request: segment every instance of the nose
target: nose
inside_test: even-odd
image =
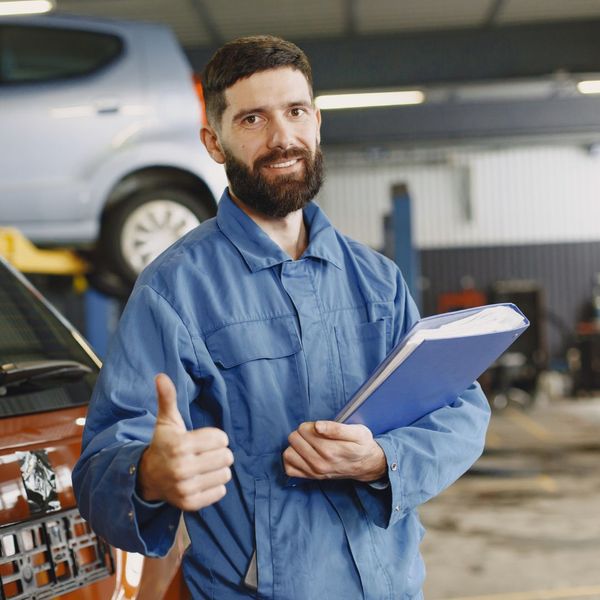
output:
[[[285,119],[280,116],[273,117],[269,124],[269,132],[267,144],[269,148],[273,149],[278,148],[285,150],[293,145],[294,137],[292,124],[288,123]]]

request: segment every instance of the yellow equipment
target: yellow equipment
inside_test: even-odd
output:
[[[16,268],[25,273],[80,276],[90,271],[90,266],[72,250],[66,249],[39,249],[16,229],[7,227],[0,227],[0,254]]]

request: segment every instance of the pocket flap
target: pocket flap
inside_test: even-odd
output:
[[[296,353],[301,349],[301,344],[292,318],[279,318],[267,321],[250,321],[228,325],[210,334],[206,339],[206,345],[214,361],[225,368],[231,368],[243,363],[259,359],[270,359],[286,357]]]
[[[336,325],[335,330],[337,338],[342,341],[346,341],[365,340],[385,338],[388,328],[389,319],[382,319],[374,322],[366,322],[358,324],[354,323],[345,323],[342,325]]]

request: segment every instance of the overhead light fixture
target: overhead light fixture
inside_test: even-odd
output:
[[[317,107],[324,110],[381,107],[388,106],[411,105],[420,104],[424,102],[425,96],[423,92],[419,90],[408,90],[404,91],[396,91],[363,93],[326,94],[318,96],[315,100]]]
[[[49,12],[54,9],[55,3],[53,0],[2,0],[0,3],[0,16],[24,15],[29,14],[40,14]]]
[[[584,80],[577,83],[577,89],[580,93],[585,94],[600,94],[600,80]]]

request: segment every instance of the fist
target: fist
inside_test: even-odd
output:
[[[290,445],[283,454],[283,460],[286,473],[290,476],[317,479],[338,479],[347,478],[365,482],[377,480],[386,474],[387,466],[384,452],[374,439],[370,430],[363,425],[353,424],[344,424],[331,421],[304,422],[288,438]]]
[[[188,431],[178,408],[175,385],[167,375],[161,373],[155,378],[158,406],[156,422],[151,443],[142,455],[138,471],[138,491],[143,499],[149,501],[165,501],[185,511],[195,511],[214,503],[221,499],[226,493],[225,485],[231,478],[230,468],[233,463],[233,455],[228,446],[228,438],[224,431],[209,427]]]

